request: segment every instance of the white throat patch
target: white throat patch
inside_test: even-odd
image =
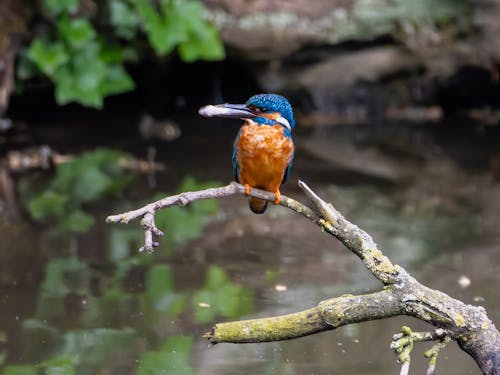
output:
[[[282,125],[287,129],[290,131],[291,131],[291,126],[288,120],[285,118],[281,116],[277,118],[276,121]]]

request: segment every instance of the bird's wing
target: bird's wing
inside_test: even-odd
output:
[[[239,165],[237,159],[237,145],[240,137],[241,131],[241,129],[238,133],[234,142],[232,158],[232,163],[233,173],[235,181],[239,183]]]
[[[292,152],[292,155],[289,163],[286,168],[284,172],[283,181],[282,179],[282,184],[285,184],[287,181],[290,174],[291,169],[293,161],[294,154]]]

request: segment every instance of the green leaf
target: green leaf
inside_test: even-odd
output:
[[[115,358],[124,358],[121,356],[134,355],[134,350],[137,346],[138,336],[136,332],[130,328],[113,329],[105,328],[97,328],[93,329],[70,331],[64,334],[61,352],[66,355],[71,356],[76,356],[79,360],[80,366],[86,369],[86,373],[95,374],[99,373],[100,367],[103,363],[111,361]]]
[[[59,20],[58,25],[59,33],[63,38],[72,48],[79,49],[84,47],[86,48],[88,47],[87,43],[92,40],[94,40],[96,36],[96,32],[91,24],[88,19],[82,18],[70,19],[67,17],[63,17]]]
[[[94,218],[80,209],[83,204],[93,202],[109,195],[114,195],[122,191],[130,182],[132,177],[124,172],[120,165],[120,161],[126,159],[129,155],[115,150],[99,149],[83,154],[75,160],[57,166],[55,175],[48,185],[37,195],[26,199],[29,212],[35,220],[55,219],[58,227],[64,231],[83,232],[88,230],[94,222]]]
[[[70,356],[61,356],[59,357],[51,358],[38,364],[37,367],[44,369],[45,375],[72,375],[76,374],[74,365],[75,359]]]
[[[92,165],[89,163],[86,168],[81,166],[78,170],[79,173],[75,176],[75,182],[72,193],[74,198],[83,203],[94,201],[103,195],[112,184],[112,177],[100,169],[98,165]]]
[[[140,23],[140,18],[139,16],[130,2],[126,0],[111,0],[110,5],[110,22],[115,28],[117,35],[130,41],[135,35],[138,27]]]
[[[136,375],[191,375],[195,373],[189,363],[190,355],[193,343],[193,338],[190,336],[170,336],[165,342],[158,351],[152,351],[143,353],[139,360]]]
[[[101,83],[100,90],[102,96],[106,96],[126,92],[135,89],[135,83],[129,75],[121,65],[113,65],[108,68],[108,71],[105,77]]]
[[[188,241],[199,237],[204,225],[208,220],[210,215],[218,211],[219,206],[217,201],[213,200],[197,201],[189,206],[183,208],[175,206],[171,207],[167,210],[162,210],[157,213],[156,218],[156,223],[159,228],[165,228],[168,232],[166,239],[170,245],[178,245]],[[181,191],[189,191],[202,189],[218,185],[217,183],[209,181],[207,182],[200,182],[190,177],[186,177],[181,183],[178,190]],[[154,201],[166,195],[165,194],[158,194],[150,200]]]
[[[21,320],[21,326],[20,339],[22,344],[23,352],[23,359],[27,362],[37,363],[54,355],[59,347],[60,341],[60,332],[55,328],[48,324],[46,320],[31,318]],[[64,312],[61,308],[61,313],[59,313],[59,306],[53,304],[50,313],[46,316],[57,317],[63,316]]]
[[[40,287],[39,297],[37,301],[36,315],[38,319],[59,318],[65,313],[65,303],[64,299],[68,294],[85,295],[90,293],[90,272],[86,264],[80,261],[76,258],[57,258],[50,260],[46,267],[45,278]]]
[[[57,16],[61,13],[73,13],[77,11],[79,3],[79,0],[43,0],[44,7],[53,17]]]
[[[213,295],[214,297],[213,291],[207,290],[200,290],[192,297],[192,301],[194,306],[194,320],[198,323],[206,323],[210,322],[214,320],[217,314],[217,309],[212,306],[215,306]]]
[[[76,258],[57,258],[51,260],[47,265],[45,274],[45,278],[41,285],[41,291],[43,295],[49,295],[54,297],[63,298],[70,292],[78,294],[88,292],[90,280],[90,274],[87,265]]]
[[[72,201],[79,204],[96,200],[107,194],[114,194],[120,191],[130,182],[130,178],[127,176],[119,165],[119,161],[126,158],[127,154],[114,150],[102,149],[98,149],[91,152],[84,153],[78,158],[68,163],[57,165],[56,174],[50,185],[50,189],[52,190],[71,195]]]
[[[92,226],[96,220],[92,216],[78,209],[76,209],[63,219],[62,224],[62,228],[66,231],[70,231],[78,233],[84,233],[88,231]]]
[[[147,273],[146,280],[146,292],[152,300],[156,300],[162,298],[166,294],[173,292],[174,288],[174,282],[172,269],[169,265],[163,264],[161,265],[156,265],[150,268]]]
[[[124,55],[124,50],[121,46],[114,44],[106,44],[101,41],[100,46],[99,58],[107,64],[119,64],[123,62],[125,58]]]
[[[207,22],[203,18],[203,7],[201,3],[196,1],[183,1],[177,3],[178,8],[178,13],[183,15],[184,26],[188,32],[188,37],[179,42],[178,52],[182,60],[186,62],[192,62],[199,59],[208,60],[218,60],[223,59],[225,55],[223,46],[216,27]]]
[[[164,264],[162,265],[155,265],[148,270],[146,278],[146,294],[149,303],[156,310],[168,312],[172,315],[175,315],[181,312],[184,308],[185,304],[185,297],[174,292],[174,283],[173,272],[170,266]]]
[[[213,266],[208,269],[206,277],[205,285],[205,289],[208,289],[214,291],[218,290],[221,287],[229,282],[228,277],[222,268]]]
[[[192,62],[199,59],[204,60],[213,61],[222,60],[225,56],[224,48],[219,36],[218,31],[214,26],[206,24],[203,34],[191,34],[189,39],[187,41],[181,42],[178,49],[181,59],[186,62]]]
[[[51,77],[57,69],[67,63],[70,58],[65,49],[64,45],[60,42],[51,43],[41,38],[35,38],[30,45],[27,55],[38,67],[44,73]]]
[[[164,55],[171,52],[179,42],[187,39],[188,35],[183,20],[184,16],[178,12],[176,5],[178,1],[163,1],[160,11],[156,9],[146,0],[137,0],[137,5],[138,11],[141,16],[143,22],[143,26],[147,34],[149,42],[157,54]]]
[[[119,227],[114,226],[110,231],[108,249],[108,253],[109,261],[120,264],[133,253],[141,246],[140,244],[143,239],[139,231],[132,228],[126,228],[125,226]]]
[[[71,64],[57,70],[53,78],[56,84],[56,99],[59,104],[65,104],[72,101],[77,101],[85,105],[101,108],[103,97],[100,90],[101,82],[105,79],[107,72],[107,67],[99,58],[98,43],[87,43],[86,49],[73,58]]]
[[[195,313],[194,317],[196,322],[201,323],[207,323],[213,320],[216,315],[232,318],[236,318],[242,315],[250,313],[253,309],[253,293],[251,289],[245,288],[231,282],[225,272],[220,267],[212,266],[208,269],[204,288],[196,293],[193,297],[192,301],[194,306]]]
[[[38,370],[35,366],[29,365],[9,365],[5,367],[4,367],[1,373],[1,375],[36,375],[38,374]]]
[[[28,202],[28,208],[31,215],[35,220],[39,220],[44,219],[48,217],[55,216],[59,216],[63,214],[68,198],[62,194],[49,190],[47,190],[37,197],[32,200]]]

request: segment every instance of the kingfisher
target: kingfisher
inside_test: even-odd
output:
[[[281,196],[280,186],[286,182],[289,176],[294,155],[294,144],[292,138],[292,131],[295,126],[295,121],[292,107],[285,97],[275,94],[258,94],[253,96],[244,104],[229,104],[209,105],[201,108],[198,113],[206,117],[241,118],[244,122],[235,138],[232,159],[233,174],[236,181],[244,185],[246,189],[246,195],[250,195],[250,188],[256,188],[275,193],[275,199],[274,204],[279,205]],[[259,198],[249,197],[249,208],[255,213],[260,214],[264,213],[267,207],[267,201]]]

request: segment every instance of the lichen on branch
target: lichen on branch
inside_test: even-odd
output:
[[[394,345],[404,351],[402,370],[408,372],[410,351],[407,344],[417,341],[439,341],[428,353],[430,360],[429,371],[434,371],[438,353],[452,340],[456,341],[463,350],[472,356],[484,374],[498,374],[500,370],[500,334],[483,307],[468,305],[441,292],[422,285],[399,265],[395,265],[380,250],[369,234],[350,222],[331,204],[326,202],[303,182],[299,180],[299,185],[314,208],[282,195],[280,204],[302,215],[339,240],[349,250],[359,257],[366,267],[384,286],[380,291],[363,295],[345,295],[327,300],[307,310],[286,315],[266,318],[220,323],[204,336],[211,344],[226,343],[243,343],[287,340],[337,328],[344,325],[399,315],[413,316],[434,326],[436,330],[430,334],[403,332],[407,337],[396,337]],[[164,233],[154,225],[154,218],[157,211],[175,205],[183,206],[200,199],[221,198],[237,194],[245,195],[245,186],[233,182],[226,186],[169,196],[138,209],[120,214],[110,216],[105,220],[109,223],[127,223],[136,218],[142,218],[141,224],[145,234],[145,245],[140,249],[151,252],[158,243],[153,241]],[[275,201],[275,194],[257,189],[250,189],[250,196]],[[443,337],[436,332],[446,332]]]

